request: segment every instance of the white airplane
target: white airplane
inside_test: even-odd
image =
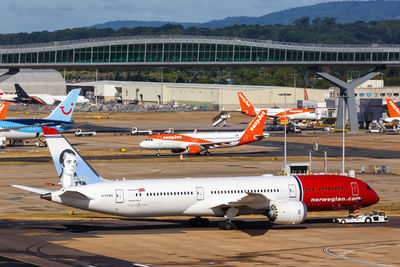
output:
[[[245,144],[260,140],[265,137],[269,137],[269,133],[263,133],[267,111],[268,110],[261,110],[258,114],[244,131],[238,132],[227,131],[225,132],[199,132],[176,134],[159,134],[150,136],[140,143],[140,147],[153,150],[157,150],[157,156],[159,156],[160,150],[170,150],[174,153],[181,153],[185,152],[189,154],[198,154],[202,151],[205,151],[206,156],[210,154],[209,149],[218,148],[224,148],[242,145]]]
[[[286,116],[288,121],[303,120],[316,120],[321,119],[317,115],[314,110],[308,109],[294,108],[296,109],[286,109]],[[241,110],[240,110],[242,114],[250,116],[254,116],[261,110],[266,108],[257,108],[252,105],[242,92],[238,92],[238,94]],[[280,119],[281,123],[285,123],[285,109],[279,108],[268,108],[267,117],[276,118]]]
[[[15,102],[19,102],[29,104],[36,104],[53,105],[60,102],[64,101],[67,96],[65,95],[61,95],[39,94],[32,94],[28,95],[19,84],[15,84],[16,94],[4,93],[0,88],[0,100],[4,101]],[[86,97],[79,95],[76,104],[85,104],[90,102]]]
[[[393,123],[397,125],[400,125],[400,110],[399,108],[392,99],[388,98],[387,97],[386,101],[389,113],[389,117],[384,119],[385,122],[389,123]]]
[[[172,216],[193,216],[197,218],[189,220],[191,224],[199,225],[206,224],[208,220],[199,218],[205,216],[225,217],[226,220],[220,223],[220,228],[227,230],[234,228],[233,220],[239,215],[256,214],[263,214],[272,222],[279,224],[297,224],[303,222],[306,217],[307,211],[354,210],[372,205],[379,201],[379,197],[369,185],[358,179],[350,177],[337,175],[254,176],[211,178],[155,179],[121,180],[108,180],[101,178],[57,130],[53,128],[42,128],[63,188],[55,191],[19,185],[11,186],[39,194],[41,198],[57,203],[76,208],[109,214],[130,217]]]
[[[14,93],[4,92],[0,89],[0,99],[1,101],[14,102],[16,97],[18,96]]]
[[[9,140],[12,144],[25,139],[32,139],[36,138],[41,141],[38,137],[43,136],[41,126],[56,127],[61,131],[72,129],[72,124],[75,124],[71,119],[76,105],[76,101],[81,90],[82,89],[74,89],[69,94],[66,99],[62,102],[52,111],[50,115],[45,118],[39,119],[5,119],[6,113],[1,112],[1,119],[4,115],[4,119],[0,121],[0,148],[4,148],[6,140]],[[3,112],[7,109],[3,108]]]

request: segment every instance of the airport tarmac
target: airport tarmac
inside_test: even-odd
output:
[[[217,226],[217,221],[212,220],[209,226],[201,228],[192,228],[187,225],[186,220],[179,219],[151,219],[103,220],[99,218],[94,221],[43,220],[29,221],[0,220],[0,265],[13,260],[43,266],[181,266],[269,266],[273,265],[296,266],[303,264],[310,266],[361,266],[366,264],[385,266],[400,266],[398,254],[400,243],[400,217],[392,217],[388,224],[349,225],[337,224],[326,218],[314,218],[296,226],[278,225],[272,226],[262,219],[248,219],[238,222],[238,229],[234,231],[220,231]],[[11,266],[19,266],[16,262]]]
[[[386,209],[390,220],[389,224],[357,225],[339,225],[331,223],[329,219],[335,216],[346,216],[346,211],[336,212],[310,213],[310,218],[322,217],[296,226],[275,226],[271,229],[262,217],[238,217],[243,222],[236,231],[219,231],[215,219],[207,228],[189,228],[186,223],[187,218],[127,219],[76,210],[74,215],[68,215],[70,209],[41,199],[37,195],[10,187],[10,183],[52,189],[58,188],[58,178],[47,148],[32,147],[32,142],[23,147],[10,147],[0,152],[0,257],[0,266],[8,260],[14,259],[42,266],[132,266],[132,262],[137,264],[198,266],[202,265],[233,266],[277,265],[296,266],[300,263],[316,266],[349,265],[365,265],[351,260],[393,266],[400,265],[399,246],[400,216],[400,169],[399,164],[400,156],[399,135],[362,134],[346,136],[347,149],[346,170],[355,169],[357,177],[369,183],[380,195],[380,203],[361,212],[367,212],[379,208]],[[274,135],[258,143],[234,148],[214,150],[211,156],[184,156],[184,160],[180,160],[178,155],[166,151],[157,159],[154,152],[139,149],[138,144],[146,137],[125,135],[104,132],[92,137],[76,137],[72,134],[66,134],[67,138],[103,177],[117,179],[142,179],[180,177],[217,177],[247,175],[275,174],[282,169],[282,135]],[[133,114],[108,114],[106,119],[93,119],[92,115],[77,114],[75,121],[94,124],[100,127],[122,128],[185,129],[196,128],[193,118],[199,119],[199,125],[210,128],[213,112],[177,113],[141,113],[132,118]],[[304,132],[300,135],[288,135],[288,160],[308,162],[308,152],[317,141],[321,150],[328,150],[328,172],[338,172],[341,167],[341,133]],[[251,118],[239,114],[232,117],[229,128],[244,129]],[[387,165],[393,168],[393,174],[372,174],[369,167],[374,165]],[[323,172],[322,154],[314,154],[312,165],[314,172]],[[360,166],[365,166],[368,173],[359,174]]]

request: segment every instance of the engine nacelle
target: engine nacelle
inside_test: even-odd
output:
[[[269,212],[267,214],[268,218],[273,222],[279,224],[298,224],[304,221],[306,217],[307,213],[307,208],[303,202],[295,200],[289,200],[285,201],[280,201],[272,202],[270,208]]]
[[[188,146],[186,150],[187,153],[190,154],[197,154],[201,152],[202,150],[203,149],[199,146]]]

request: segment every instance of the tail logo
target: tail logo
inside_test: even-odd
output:
[[[262,119],[265,115],[265,111],[264,110],[260,112],[257,116],[257,118],[254,123],[250,128],[250,131],[254,131],[254,130],[260,123]]]
[[[396,104],[395,105],[393,101],[389,101],[391,108],[395,110],[397,114],[400,114],[400,110],[398,106]]]
[[[247,99],[242,95],[244,94],[239,93],[239,95],[241,99],[246,105],[247,107],[251,107],[251,105]]]
[[[67,112],[64,111],[64,108],[66,107],[62,106],[60,108],[62,112],[64,115],[68,115],[72,112],[73,108],[69,108],[71,109]],[[71,107],[72,106],[75,104],[71,103]]]
[[[74,151],[70,149],[65,149],[60,155],[59,159],[59,163],[62,170],[60,176],[60,180],[63,187],[64,188],[70,187],[73,186],[85,185],[86,184],[83,180],[79,179],[78,175],[76,174],[77,164],[77,157]]]
[[[3,103],[1,103],[0,106],[0,113],[3,111],[6,105]]]

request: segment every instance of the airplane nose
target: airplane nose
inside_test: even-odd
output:
[[[380,199],[378,194],[375,192],[373,193],[375,193],[374,200],[373,204],[378,203]]]
[[[138,145],[142,148],[147,148],[146,142],[144,141],[143,141]]]

